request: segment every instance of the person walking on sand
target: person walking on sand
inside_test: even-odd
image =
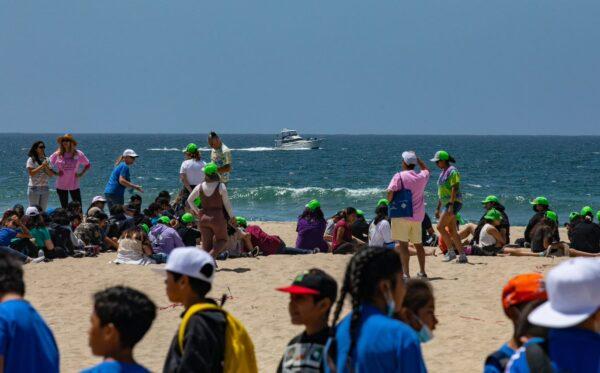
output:
[[[219,177],[221,182],[225,184],[229,182],[230,177],[230,173],[232,170],[232,157],[230,149],[224,144],[222,142],[219,136],[213,131],[209,133],[208,140],[208,145],[212,148],[211,153],[211,162],[217,165]]]
[[[227,227],[228,219],[233,226],[237,223],[228,197],[226,185],[219,181],[219,176],[217,164],[211,162],[204,167],[205,180],[193,189],[187,201],[192,210],[200,219],[200,228],[202,244],[202,248],[214,257],[215,259],[223,250],[228,238],[227,231]],[[193,200],[200,196],[201,204],[201,209],[197,208]]]
[[[196,144],[190,143],[183,151],[185,159],[182,163],[180,169],[180,179],[183,185],[178,198],[184,208],[188,197],[192,190],[204,180],[203,168],[205,167],[206,163],[201,160],[201,154]]]
[[[394,193],[406,188],[412,192],[412,201],[413,213],[411,217],[391,218],[392,239],[399,242],[399,248],[403,267],[404,275],[409,277],[409,260],[410,256],[408,251],[409,241],[415,246],[420,267],[420,271],[416,276],[420,278],[426,278],[425,265],[425,253],[422,241],[422,222],[425,216],[424,192],[430,176],[430,171],[423,161],[419,159],[414,151],[406,151],[402,153],[402,171],[395,174],[388,187],[388,201],[392,202],[394,197]],[[421,171],[415,172],[417,164]]]
[[[43,141],[36,141],[32,146],[28,154],[28,158],[26,163],[26,167],[29,175],[28,190],[28,194],[29,206],[39,206],[44,211],[47,209],[49,193],[48,178],[55,175],[50,167],[49,162],[45,154],[45,145]]]
[[[78,143],[70,133],[56,138],[59,145],[57,150],[50,156],[49,160],[53,170],[58,174],[55,186],[60,202],[62,208],[67,208],[69,198],[69,193],[72,201],[76,201],[81,204],[80,180],[91,167],[89,160],[81,150],[76,149]]]
[[[438,202],[435,215],[438,220],[437,229],[444,242],[449,243],[448,251],[444,259],[445,263],[456,259],[456,249],[460,255],[456,263],[469,263],[464,252],[457,229],[457,214],[460,210],[462,206],[462,195],[460,191],[460,183],[461,179],[459,171],[450,163],[455,163],[455,159],[443,150],[436,152],[432,161],[441,169],[441,173],[438,179]]]
[[[129,166],[133,165],[138,156],[132,149],[126,149],[120,157],[115,162],[115,166],[111,174],[104,191],[109,210],[115,205],[124,205],[124,194],[127,187],[143,193],[142,187],[131,182]]]

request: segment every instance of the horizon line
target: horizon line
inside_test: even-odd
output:
[[[566,137],[600,137],[600,134],[470,134],[466,133],[460,134],[426,134],[410,133],[406,134],[400,133],[358,133],[354,134],[342,133],[317,133],[307,132],[306,135],[329,136],[433,136],[443,136],[452,137],[467,136],[482,137],[486,136],[507,137]],[[67,133],[82,135],[131,135],[135,136],[156,135],[208,135],[208,132],[169,132],[171,133],[161,132],[133,133],[123,132],[37,132],[4,132],[3,135],[60,135]],[[278,133],[253,133],[231,132],[226,132],[214,131],[221,135],[272,135],[274,136]]]

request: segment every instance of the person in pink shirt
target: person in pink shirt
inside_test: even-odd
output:
[[[70,193],[72,201],[78,201],[81,205],[81,197],[79,179],[84,176],[86,172],[90,169],[90,162],[83,152],[77,149],[77,142],[70,133],[56,138],[59,145],[57,150],[50,156],[50,163],[52,168],[58,175],[55,186],[62,208],[66,208],[68,204],[68,197]]]
[[[399,242],[398,247],[400,251],[404,275],[410,278],[409,271],[409,240],[415,246],[420,267],[420,271],[417,275],[418,278],[426,278],[425,265],[425,253],[422,242],[422,231],[421,224],[425,216],[424,192],[430,176],[430,172],[427,166],[417,156],[414,151],[406,151],[402,153],[402,171],[395,174],[392,179],[388,187],[388,201],[392,202],[394,194],[402,189],[409,189],[412,193],[412,201],[413,213],[412,217],[392,218],[391,221],[392,239]],[[420,172],[414,171],[418,164]]]

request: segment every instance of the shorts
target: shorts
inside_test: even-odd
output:
[[[453,213],[456,214],[460,211],[462,207],[462,203],[461,202],[457,202],[455,201],[453,205]],[[448,208],[450,205],[450,203],[449,203],[447,204],[446,204],[442,207],[440,212],[442,213],[447,212]]]
[[[414,244],[422,244],[422,227],[421,222],[409,220],[404,218],[391,218],[391,235],[392,239],[396,241],[407,242],[411,242]]]

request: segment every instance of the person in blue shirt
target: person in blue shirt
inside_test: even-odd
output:
[[[419,339],[411,327],[392,317],[401,312],[405,290],[400,256],[393,250],[370,247],[362,250],[353,256],[347,267],[340,298],[337,303],[334,315],[334,325],[339,318],[347,295],[352,298],[352,311],[332,330],[332,334],[326,346],[325,356],[326,360],[325,368],[326,372],[367,372],[371,373],[384,372],[426,372]]]
[[[529,341],[513,355],[507,366],[507,372],[515,373],[544,372],[564,372],[577,373],[600,372],[600,259],[590,258],[577,258],[562,263],[550,271],[546,278],[546,287],[549,300],[531,312],[527,320],[532,324],[549,328],[547,340],[535,339]]]
[[[91,368],[83,370],[82,373],[101,373],[105,372],[138,373],[146,373],[150,371],[134,360],[133,353],[134,346],[142,339],[151,326],[156,315],[156,306],[146,295],[134,289],[121,286],[107,288],[94,295],[94,309],[90,320],[89,343],[93,354],[104,358],[103,362]]]
[[[0,372],[9,373],[59,372],[59,353],[55,339],[50,329],[34,308],[24,299],[25,287],[21,263],[13,256],[0,252]]]
[[[143,192],[141,186],[135,184],[130,181],[130,172],[129,168],[135,161],[138,156],[132,149],[126,149],[120,157],[116,160],[115,165],[104,191],[109,209],[114,205],[124,205],[124,195],[126,188],[128,188]]]
[[[513,327],[513,334],[510,340],[502,345],[499,349],[488,356],[485,361],[484,368],[484,373],[500,373],[504,371],[508,362],[517,349],[521,346],[521,342],[518,337],[519,321],[523,315],[527,306],[535,302],[537,306],[548,298],[544,286],[543,279],[543,275],[536,273],[527,273],[515,276],[509,280],[502,290],[502,304],[505,315],[512,321]]]

